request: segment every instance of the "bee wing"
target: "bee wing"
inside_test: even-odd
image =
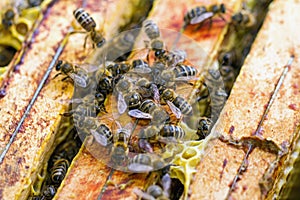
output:
[[[172,112],[176,117],[178,119],[180,119],[182,114],[181,113],[180,109],[175,106],[172,102],[168,101],[167,102],[167,103],[170,108]]]
[[[149,194],[144,192],[141,190],[137,188],[134,188],[133,191],[137,196],[143,199],[148,200],[155,200],[155,198]]]
[[[78,66],[87,72],[96,72],[100,67],[97,65],[86,63],[82,63],[84,64],[81,64]]]
[[[134,110],[131,110],[127,113],[132,117],[134,117],[140,119],[152,119],[152,116],[149,114],[141,111],[137,109],[132,109]]]
[[[132,172],[138,173],[145,172],[149,172],[153,170],[153,167],[148,165],[137,163],[130,163],[128,166],[128,170],[130,170]]]
[[[190,24],[196,24],[200,23],[213,16],[213,12],[206,12],[202,14],[197,17],[194,17],[192,20],[191,18]]]
[[[145,66],[141,67],[133,68],[132,71],[138,73],[143,74],[147,74],[152,72],[150,71],[152,71],[150,67],[146,67]]]
[[[122,114],[126,111],[127,107],[127,105],[123,96],[120,92],[118,95],[118,110],[120,114]]]
[[[73,79],[74,83],[75,84],[83,88],[85,88],[87,85],[86,80],[74,73],[69,73],[68,75]]]
[[[154,100],[158,103],[160,103],[160,99],[159,90],[156,85],[157,84],[152,84],[153,93],[154,97]]]
[[[90,129],[90,131],[96,141],[96,142],[105,147],[109,144],[107,138],[103,135],[97,132],[96,130]]]
[[[183,77],[178,77],[174,80],[179,81],[196,81],[200,79],[199,77],[193,76],[187,76]]]

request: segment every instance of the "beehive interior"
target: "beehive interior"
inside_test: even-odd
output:
[[[200,110],[198,115],[188,118],[184,121],[178,122],[172,111],[167,105],[162,105],[171,115],[171,124],[183,128],[188,139],[179,143],[168,141],[166,145],[162,144],[165,149],[158,154],[163,158],[165,162],[169,162],[171,165],[167,167],[172,182],[170,191],[176,191],[175,188],[179,188],[176,194],[171,194],[169,198],[174,199],[178,199],[182,197],[187,198],[189,194],[189,187],[197,166],[205,154],[205,150],[208,146],[209,141],[217,136],[213,134],[198,138],[199,131],[197,126],[198,118],[203,117],[212,118],[212,124],[207,131],[210,132],[221,110],[213,111],[214,115],[206,109],[206,104],[204,108],[192,107]],[[250,50],[251,46],[268,10],[271,0],[261,1],[248,0],[244,2],[244,7],[249,10],[254,18],[255,23],[248,27],[240,27],[228,22],[226,34],[222,36],[220,48],[216,50],[217,54],[210,59],[219,61],[215,70],[222,76],[224,84],[224,92],[229,95],[234,82],[245,59]],[[33,199],[48,195],[50,200],[54,194],[47,194],[59,190],[59,186],[63,180],[59,180],[54,183],[51,174],[57,158],[67,160],[67,167],[72,166],[72,160],[80,149],[84,148],[81,141],[85,141],[84,144],[93,148],[95,142],[88,134],[88,137],[77,134],[77,130],[74,126],[72,118],[65,116],[67,122],[62,123],[61,126],[64,131],[58,135],[55,144],[57,146],[52,155],[41,170],[34,184],[29,198]],[[120,32],[136,28],[141,28],[142,23],[151,11],[153,1],[148,4],[140,4],[141,11],[134,14],[129,24],[119,28]],[[1,32],[7,37],[14,37],[5,39],[12,42],[7,46],[2,46],[3,52],[9,50],[7,54],[1,54],[0,61],[5,66],[10,62],[6,61],[11,58],[14,51],[21,49],[21,44],[24,40],[23,36],[17,36]],[[110,123],[113,113],[117,113],[117,95],[113,94],[108,94],[104,106],[109,113],[102,112],[96,113],[102,122],[106,122]],[[132,141],[128,141],[134,153],[141,153],[140,147],[136,144],[139,139],[139,133],[140,129],[149,127],[149,120],[134,120],[133,127],[137,130],[131,130],[133,134]],[[163,187],[165,183],[161,180],[165,174],[160,172],[155,171],[153,172],[147,172],[147,176],[152,177],[142,190],[138,190],[137,194],[148,194],[147,189],[150,185],[155,184]],[[203,76],[201,81],[191,81],[194,85],[188,87],[192,94],[195,90],[202,96],[201,84],[207,77]],[[87,62],[102,62],[103,56],[101,49]],[[119,116],[119,122],[124,126],[129,122],[132,122],[131,118]],[[136,53],[130,51],[120,57],[118,55],[118,62],[126,60],[128,56]],[[180,91],[181,86],[186,91],[186,84],[178,84],[176,91]],[[195,26],[188,26],[185,32],[192,32]],[[191,95],[191,97],[185,96],[187,102],[196,96]],[[227,8],[233,12],[243,8]],[[153,148],[160,150],[160,144],[156,144]],[[139,31],[133,33],[133,37],[138,37]],[[153,56],[151,53],[149,62],[153,63]],[[24,35],[22,31],[18,31],[19,34]],[[105,193],[105,186],[101,192]],[[142,57],[145,61],[149,58]],[[106,187],[111,183],[107,182]],[[0,39],[0,45],[8,45],[2,44]],[[164,91],[160,91],[161,96]],[[184,64],[190,64],[188,61]],[[210,101],[204,103],[210,104]],[[189,53],[186,57],[189,58]],[[103,147],[96,147],[101,149]],[[125,183],[124,189],[126,189]]]

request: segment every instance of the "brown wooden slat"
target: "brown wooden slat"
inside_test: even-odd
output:
[[[70,99],[73,92],[73,88],[71,84],[66,82],[61,82],[61,76],[52,81],[50,78],[43,89],[14,141],[0,166],[1,171],[5,172],[0,177],[1,186],[0,187],[0,198],[6,199],[23,198],[27,196],[33,183],[45,160],[49,158],[50,154],[54,147],[53,142],[55,138],[55,131],[61,118],[61,114],[65,112],[68,106],[64,101]],[[66,0],[57,2],[51,9],[39,28],[33,44],[24,57],[23,62],[19,67],[19,72],[14,74],[10,80],[6,96],[0,100],[0,104],[2,113],[1,118],[1,150],[7,143],[13,131],[16,127],[37,86],[50,63],[56,50],[66,34],[74,19],[72,11],[81,6],[81,1],[76,2]],[[128,19],[120,19],[124,15],[128,15],[129,10],[122,12],[116,10],[121,3],[117,1],[103,1],[100,5],[99,1],[88,1],[87,10],[93,12],[93,17],[98,21],[103,20],[107,15],[106,8],[113,16],[106,21],[113,26],[104,32],[109,36],[117,31],[119,26],[123,25],[128,22]],[[91,48],[83,50],[84,34],[73,34],[70,39],[61,58],[65,58],[72,62],[78,62],[84,60],[91,50]],[[53,72],[53,76],[58,72]]]
[[[162,29],[171,29],[177,31],[179,31],[182,25],[183,19],[183,15],[186,13],[187,9],[190,9],[198,5],[210,5],[220,3],[219,1],[184,1],[169,1],[164,0],[160,1],[156,1],[152,10],[148,18],[154,20],[158,25]],[[209,54],[215,52],[220,44],[219,42],[220,36],[222,39],[223,32],[226,25],[223,21],[216,21],[212,26],[210,30],[208,26],[203,26],[201,30],[197,32],[193,31],[195,27],[189,27],[184,33],[188,37],[194,40],[195,43],[191,44],[190,41],[182,43],[182,48],[186,48],[190,51],[187,51],[188,56],[194,57],[200,53],[198,52],[206,52],[202,59],[205,61],[201,62],[204,64],[207,58],[207,55],[214,57],[213,55]],[[139,188],[144,190],[147,185],[148,181],[144,179],[140,181],[140,176],[136,175],[136,177],[126,173],[121,174],[119,173],[113,173],[112,178],[113,182],[117,185],[122,184],[124,179],[126,180],[130,177],[134,182],[136,184],[131,185],[123,191],[115,187],[113,194],[117,196],[111,196],[113,188],[107,192],[104,192],[101,199],[135,199],[138,197],[132,191],[133,188]],[[224,2],[229,9],[231,9],[239,2],[233,1],[227,1]],[[190,93],[183,89],[179,95],[186,95]],[[170,42],[174,37],[170,39],[166,35],[166,39]],[[193,46],[194,44],[196,48],[189,48],[189,46]],[[200,72],[202,66],[198,66]],[[170,12],[166,12],[166,10],[171,10]],[[191,59],[190,62],[196,61]],[[136,45],[141,47],[141,44]],[[163,30],[161,34],[164,34]]]
[[[273,2],[263,26],[256,39],[233,88],[230,96],[222,112],[218,123],[215,128],[217,132],[227,137],[231,137],[237,139],[252,136],[256,129],[272,93],[283,70],[291,55],[294,54],[296,57],[290,68],[276,99],[262,126],[261,137],[266,138],[274,142],[278,147],[289,146],[295,137],[294,132],[299,121],[299,98],[295,95],[299,93],[298,85],[299,81],[298,72],[299,74],[298,59],[299,51],[296,47],[300,45],[300,41],[297,37],[290,19],[299,18],[296,13],[300,5],[298,1],[291,1],[287,2],[278,0]],[[256,149],[250,155],[248,159],[249,164],[248,169],[240,178],[234,191],[231,196],[234,199],[261,199],[259,183],[266,169],[275,159],[275,154],[264,152],[260,149]],[[205,184],[200,177],[205,176],[208,169],[213,171],[218,169],[222,166],[213,164],[209,164],[209,160],[204,159],[198,167],[197,177],[191,187],[192,191],[191,198],[197,199],[199,191],[198,189]],[[212,197],[216,194],[227,192],[230,186],[225,184],[221,191],[217,188],[205,193],[200,191],[204,198]],[[277,176],[285,166],[282,166],[270,176],[272,186],[272,178],[276,180]],[[237,168],[226,175],[229,179],[233,180],[238,168]],[[222,159],[217,156],[211,158],[217,163],[221,163]],[[222,152],[226,153],[231,147],[225,146]],[[215,177],[213,181],[217,181],[219,177]]]

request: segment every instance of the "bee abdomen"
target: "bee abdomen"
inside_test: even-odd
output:
[[[152,111],[156,106],[156,105],[152,100],[148,99],[142,102],[139,109],[143,112],[147,113],[151,113],[149,112]]]
[[[192,106],[183,98],[179,96],[178,96],[174,99],[173,104],[177,107],[178,107],[183,114],[188,115],[192,114]]]
[[[54,164],[53,168],[51,170],[51,178],[54,183],[60,183],[64,178],[67,172],[67,170],[69,166],[69,161],[66,159],[61,159],[57,160]]]
[[[197,70],[193,67],[186,65],[184,65],[178,64],[174,69],[176,76],[177,77],[182,77],[195,76],[197,72]]]
[[[144,30],[148,37],[152,40],[160,36],[160,33],[159,28],[156,23],[155,23],[151,20],[147,20],[145,21],[144,21],[143,25],[145,30]]]
[[[167,125],[163,126],[163,127],[160,133],[160,135],[163,137],[173,137],[177,139],[181,139],[185,136],[185,132],[184,131],[180,126],[172,125]]]
[[[96,24],[92,17],[82,8],[80,8],[76,9],[73,13],[74,14],[75,18],[82,27],[88,32],[92,31],[96,26]]]

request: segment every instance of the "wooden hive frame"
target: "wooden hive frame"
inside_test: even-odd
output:
[[[299,17],[295,14],[299,7],[299,2],[292,1],[275,0],[270,7],[270,11],[238,78],[219,120],[213,130],[213,136],[219,136],[209,142],[206,156],[201,161],[189,188],[190,194],[186,191],[185,195],[193,199],[225,199],[230,197],[238,199],[258,199],[262,197],[270,198],[277,195],[288,173],[286,169],[294,163],[289,163],[291,155],[295,150],[298,138],[299,109],[300,103],[297,98],[299,78],[298,57],[298,47],[300,43],[289,19],[295,20]],[[43,162],[49,158],[52,149],[47,149],[54,141],[54,133],[60,119],[59,115],[67,109],[67,105],[60,105],[57,101],[71,99],[73,87],[69,84],[62,83],[58,80],[51,80],[43,88],[17,136],[9,149],[0,165],[1,170],[6,171],[6,175],[0,177],[1,182],[6,183],[0,187],[0,199],[24,198],[28,195],[31,184],[37,177]],[[46,71],[45,65],[49,65],[55,50],[63,39],[72,18],[61,17],[62,13],[70,15],[80,2],[76,5],[67,1],[61,1],[54,4],[47,19],[42,24],[33,46],[24,57],[24,62],[20,67],[20,73],[13,74],[7,89],[7,94],[0,102],[2,112],[1,125],[2,132],[1,149],[5,146],[21,118],[43,75]],[[136,195],[131,191],[135,188],[145,189],[147,174],[128,174],[112,170],[103,163],[94,158],[83,146],[72,164],[67,176],[54,199],[90,198],[114,199],[137,199]],[[192,2],[156,1],[149,18],[156,20],[160,27],[180,29],[181,21],[186,10],[202,2]],[[195,34],[187,30],[186,34],[195,39],[211,56],[215,60],[227,31],[226,22],[219,27],[214,27],[208,37],[204,37],[205,31]],[[261,133],[253,136],[269,101],[283,70],[291,55],[296,56],[268,113],[268,119],[263,121]],[[82,51],[82,43],[77,41],[77,36],[82,41],[83,35],[78,35],[70,38],[61,57],[72,62],[82,61],[86,52]],[[225,5],[236,11],[242,6],[240,1],[233,1]],[[169,6],[175,11],[161,20],[161,16]],[[89,2],[90,9],[97,13],[103,13],[93,6],[93,2]],[[238,173],[247,160],[247,172]],[[48,25],[57,26],[57,31],[49,30]],[[105,29],[108,35],[114,32],[109,26]],[[133,11],[129,9],[123,15],[130,15]],[[281,44],[280,49],[277,42],[283,40],[288,41]],[[255,148],[251,149],[247,144],[255,144]],[[134,0],[127,5],[137,5]],[[210,1],[209,4],[220,3],[219,1]],[[52,36],[48,40],[44,40],[48,34]],[[42,107],[49,105],[48,112]],[[11,112],[11,107],[15,107],[15,112]],[[246,150],[252,150],[249,156]],[[117,15],[116,18],[127,19]],[[18,96],[20,90],[23,97]],[[25,84],[30,86],[23,89]],[[235,181],[238,176],[241,180]],[[278,33],[278,29],[283,30]]]

